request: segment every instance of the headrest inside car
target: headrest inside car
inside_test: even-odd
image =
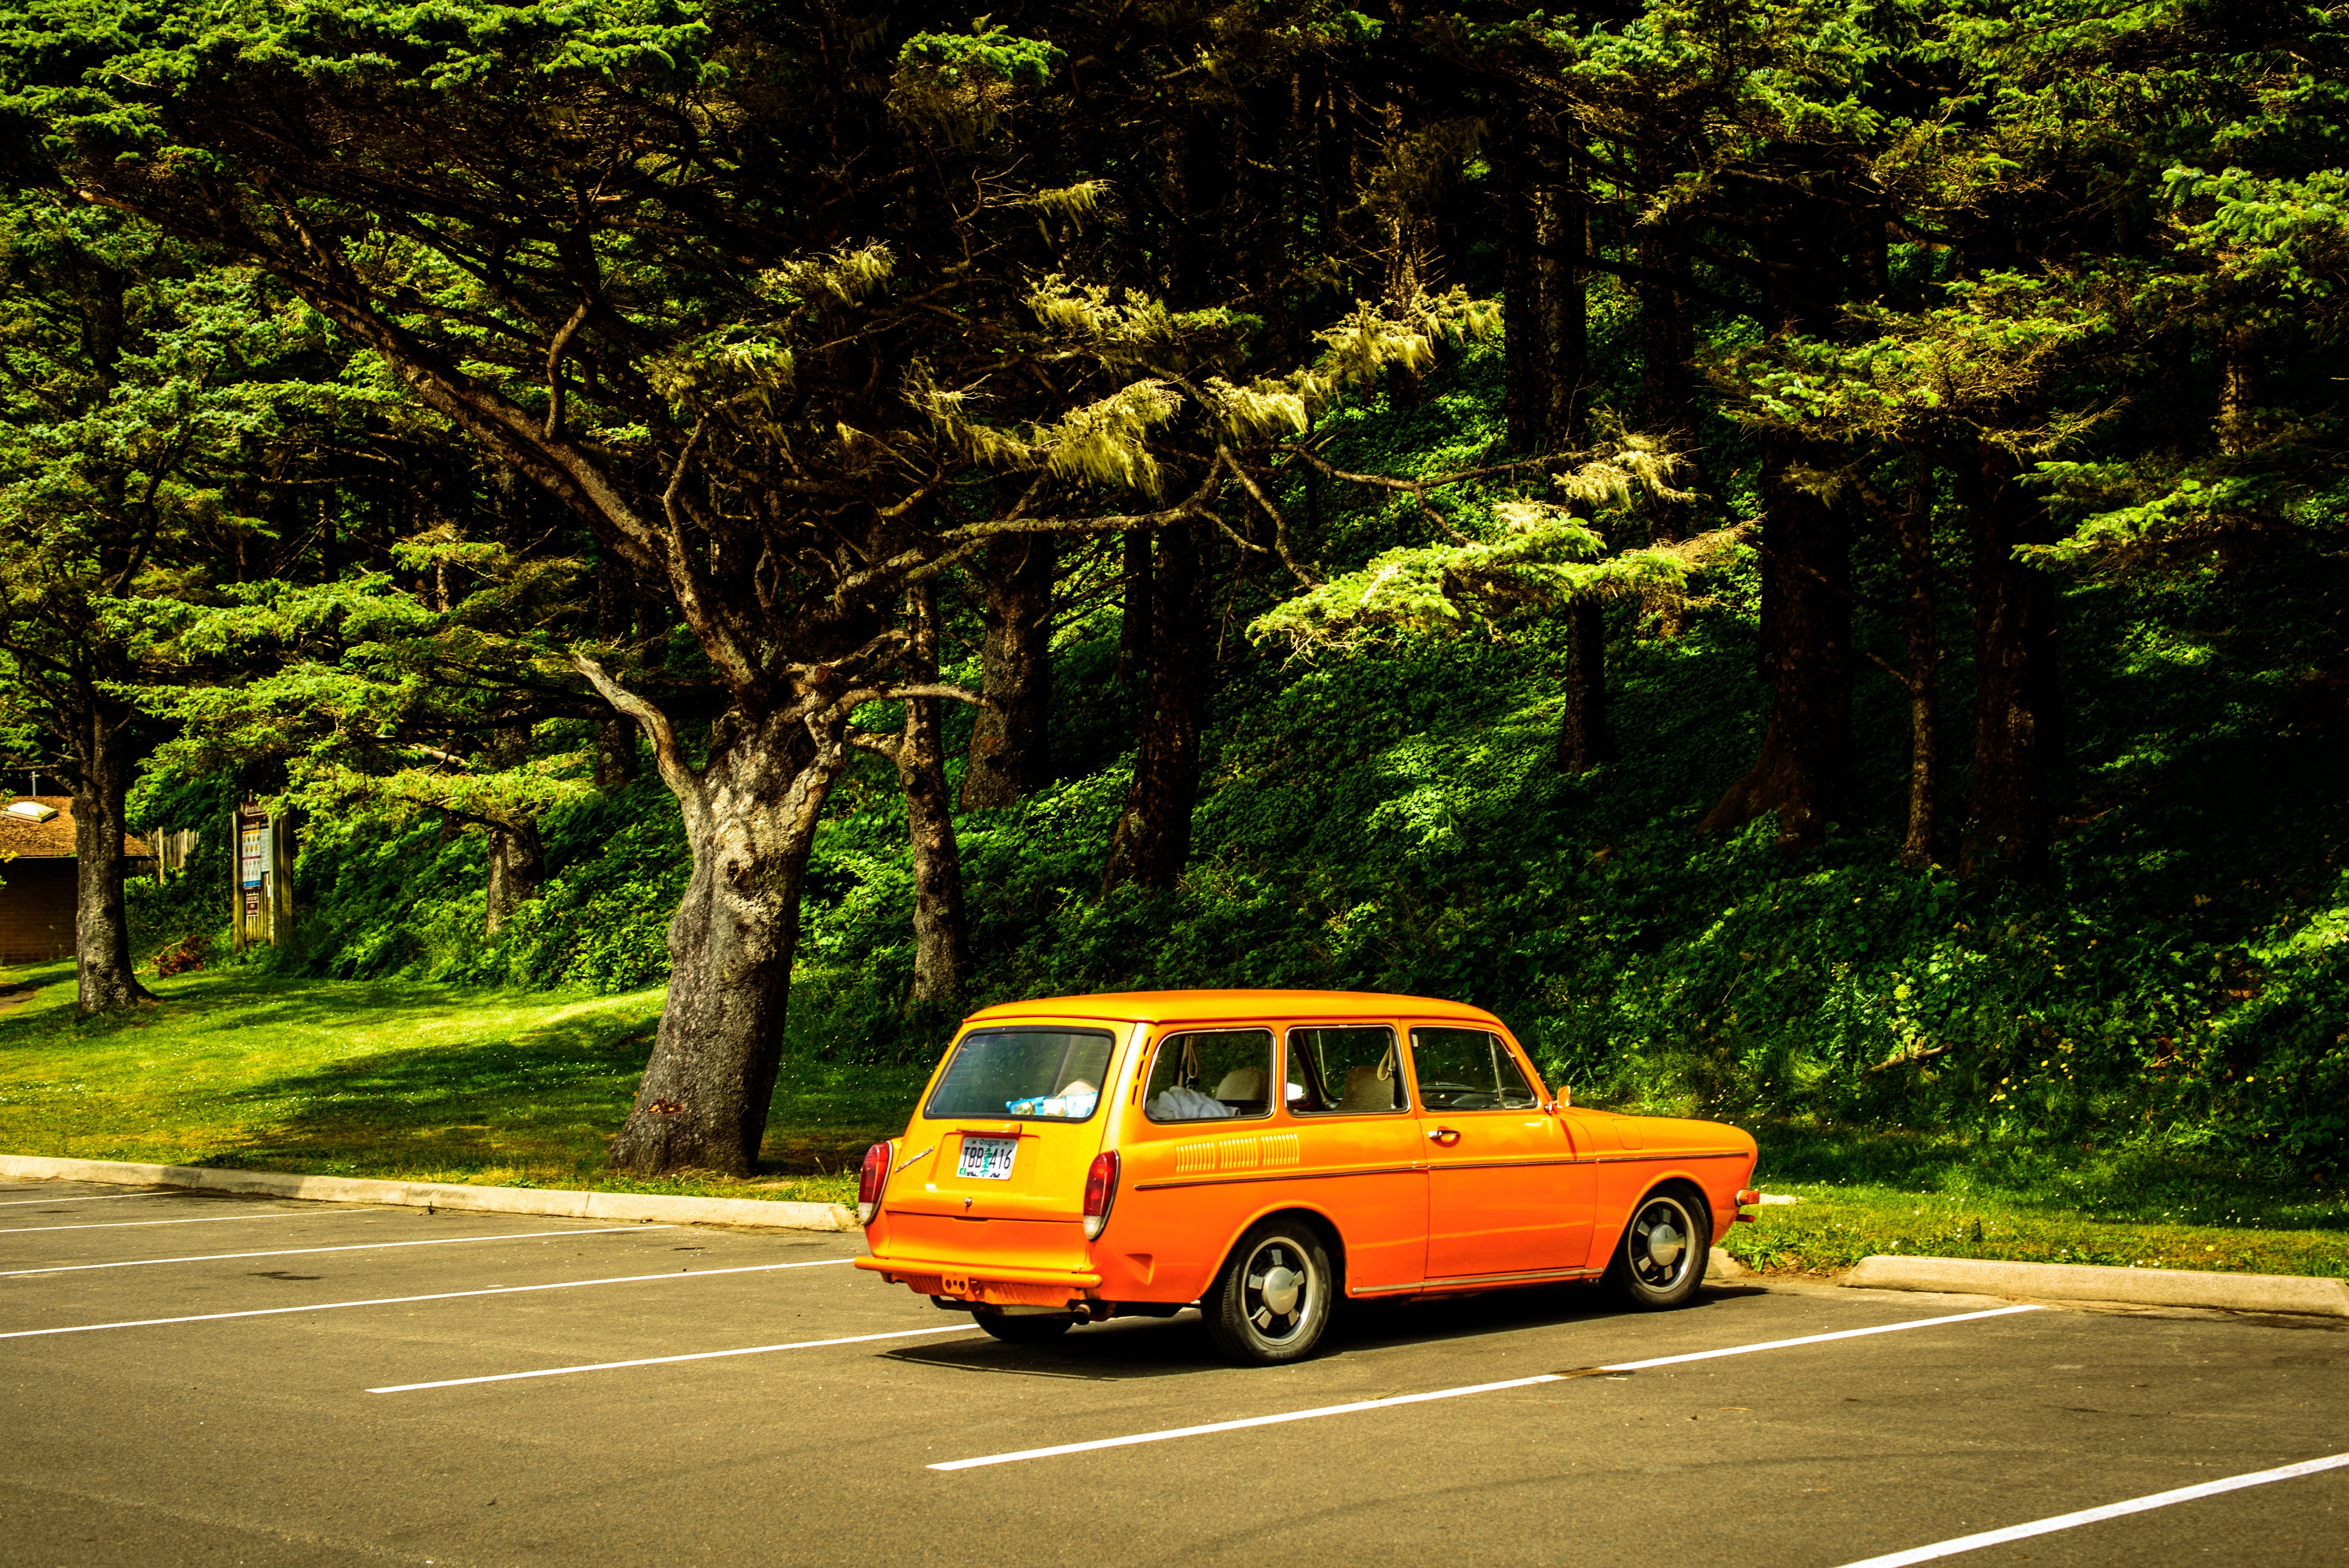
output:
[[[1267,1073],[1263,1068],[1249,1067],[1236,1068],[1227,1073],[1215,1089],[1213,1098],[1226,1101],[1261,1101],[1265,1097]]]

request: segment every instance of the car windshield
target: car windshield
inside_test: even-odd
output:
[[[1102,1031],[1014,1027],[974,1031],[963,1037],[930,1099],[926,1114],[932,1118],[975,1117],[1083,1121],[1096,1109],[1112,1045],[1112,1036]]]

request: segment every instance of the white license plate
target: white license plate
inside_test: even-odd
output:
[[[957,1177],[1006,1181],[1010,1178],[1018,1142],[1017,1138],[992,1138],[965,1137],[961,1145],[957,1171]]]

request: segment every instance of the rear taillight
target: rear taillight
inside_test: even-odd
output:
[[[1762,1193],[1757,1190],[1749,1189],[1739,1191],[1734,1196],[1735,1203],[1740,1206],[1754,1205],[1761,1202]]]
[[[860,1225],[869,1225],[877,1211],[891,1169],[895,1145],[890,1142],[875,1143],[868,1149],[860,1170],[858,1191],[858,1219]]]
[[[1096,1155],[1087,1172],[1083,1204],[1084,1233],[1087,1241],[1097,1240],[1103,1231],[1116,1195],[1121,1159],[1115,1150],[1110,1150]]]

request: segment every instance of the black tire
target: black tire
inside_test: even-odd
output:
[[[1011,1315],[991,1313],[978,1313],[973,1315],[978,1326],[998,1340],[1012,1345],[1038,1346],[1056,1342],[1073,1324],[1074,1320],[1067,1317],[1027,1315]]]
[[[1607,1283],[1625,1304],[1646,1311],[1682,1307],[1695,1297],[1703,1278],[1710,1251],[1711,1222],[1702,1200],[1683,1188],[1670,1185],[1646,1194],[1633,1209],[1607,1271]]]
[[[1244,1365],[1280,1365],[1302,1360],[1312,1353],[1328,1326],[1337,1282],[1327,1243],[1318,1226],[1278,1216],[1254,1225],[1233,1249],[1201,1307],[1211,1341],[1226,1357]]]

